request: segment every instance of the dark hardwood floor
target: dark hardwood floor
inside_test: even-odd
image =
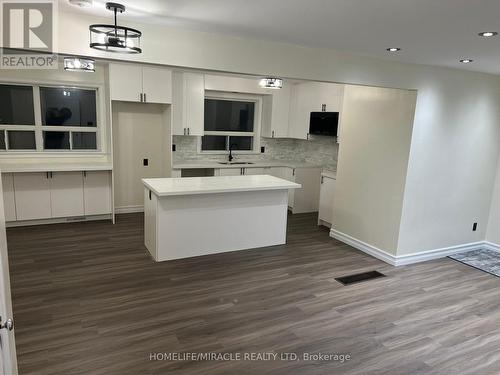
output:
[[[294,215],[289,218],[288,245],[222,254],[154,264],[143,246],[143,215],[119,215],[115,226],[107,222],[78,223],[8,229],[8,235],[17,347],[21,375],[83,374],[87,375],[166,374],[494,374],[500,373],[500,279],[449,259],[443,259],[415,265],[395,268],[328,237],[328,230],[316,227],[316,215]],[[150,352],[202,352],[235,353],[252,352],[349,354],[351,359],[342,363],[327,360],[309,361],[150,361]],[[346,287],[333,278],[374,269],[384,273],[387,277]]]

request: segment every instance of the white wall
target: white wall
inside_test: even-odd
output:
[[[340,148],[335,192],[332,229],[396,255],[402,211],[404,193],[417,92],[406,90],[345,85],[344,93],[342,127],[342,143]]]
[[[497,166],[497,172],[492,201],[490,210],[490,214],[488,223],[486,236],[486,240],[495,244],[500,245],[500,159]]]
[[[458,79],[444,72],[440,78],[436,77],[420,88],[417,107],[422,109],[417,112],[414,129],[398,250],[398,254],[406,254],[485,240],[493,185],[495,178],[500,140],[500,113],[498,107],[500,100],[498,87],[467,75]],[[478,230],[473,233],[472,228],[474,222],[478,223]]]
[[[59,47],[62,52],[131,60],[204,69],[253,74],[277,74],[283,77],[411,89],[418,89],[418,96],[403,209],[403,215],[398,248],[403,254],[476,241],[480,237],[485,235],[484,228],[488,218],[493,182],[500,143],[498,130],[500,118],[496,108],[500,102],[500,79],[496,76],[450,69],[392,62],[323,49],[316,49],[284,44],[148,25],[131,25],[143,30],[143,54],[135,56],[104,54],[88,48],[88,25],[97,22],[110,22],[109,18],[93,18],[62,12],[59,18]],[[472,232],[470,228],[472,220],[479,222],[481,231]]]

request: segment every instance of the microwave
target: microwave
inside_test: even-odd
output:
[[[330,136],[337,137],[339,114],[339,112],[311,112],[310,117],[309,134],[313,135]]]

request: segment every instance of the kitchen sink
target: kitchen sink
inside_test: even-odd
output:
[[[255,164],[252,162],[218,162],[218,164],[229,165],[244,165]]]

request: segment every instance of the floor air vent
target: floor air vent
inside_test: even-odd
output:
[[[371,280],[376,278],[385,277],[385,275],[377,271],[370,271],[368,272],[367,272],[351,275],[335,278],[335,280],[345,285]]]

